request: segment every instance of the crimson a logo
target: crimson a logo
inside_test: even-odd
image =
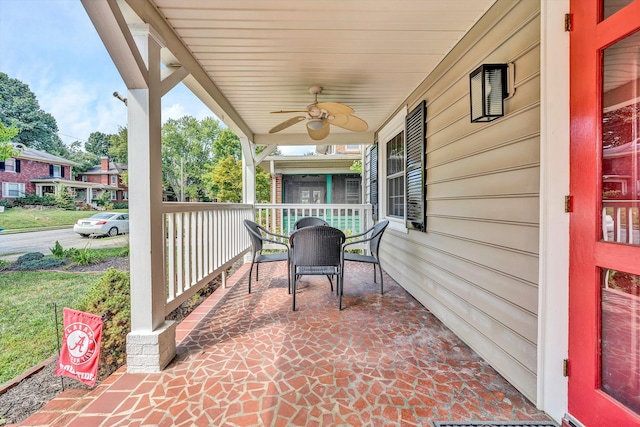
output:
[[[80,365],[88,363],[97,354],[96,349],[96,344],[94,331],[89,325],[79,322],[75,322],[66,326],[64,330],[65,340],[70,357],[70,361],[75,365]]]

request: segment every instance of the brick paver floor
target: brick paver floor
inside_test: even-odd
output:
[[[301,278],[297,296],[297,312],[291,310],[291,296],[287,294],[286,265],[282,263],[261,264],[259,281],[252,283],[252,294],[247,293],[248,265],[244,265],[228,281],[228,289],[219,289],[178,326],[178,355],[164,371],[154,374],[127,374],[124,367],[91,391],[67,390],[21,425],[92,426],[397,426],[431,426],[433,420],[549,420],[419,303],[385,274],[385,294],[380,296],[378,285],[374,283],[371,265],[346,263],[344,310],[339,312],[336,295],[330,291],[328,280],[320,275]]]

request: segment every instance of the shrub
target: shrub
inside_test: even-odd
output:
[[[42,258],[40,259],[31,260],[24,262],[20,263],[14,267],[15,270],[26,271],[41,270],[48,269],[61,266],[66,262],[62,259],[58,258]]]
[[[0,271],[7,269],[11,264],[11,262],[4,260],[0,260]]]
[[[12,208],[14,206],[12,201],[10,200],[0,200],[0,206],[2,206],[8,209]]]
[[[17,259],[17,263],[20,264],[31,261],[38,260],[42,259],[45,255],[40,252],[32,252],[24,254]]]
[[[34,194],[25,194],[23,197],[17,198],[13,200],[13,206],[20,207],[32,205],[39,206],[55,206],[55,199],[51,195],[47,194],[43,196],[38,196]]]
[[[113,209],[128,209],[128,203],[120,202],[114,202],[113,205]]]
[[[100,359],[100,377],[105,378],[126,362],[126,336],[130,331],[130,278],[129,273],[113,269],[109,269],[101,278],[99,282],[90,290],[81,304],[81,310],[100,316],[104,319]]]
[[[67,187],[62,187],[54,199],[56,207],[61,209],[70,210],[75,210],[75,200],[73,196]]]
[[[81,265],[87,265],[92,264],[98,261],[98,257],[95,252],[92,251],[85,248],[81,250],[76,250],[71,257],[72,260]]]
[[[65,252],[62,246],[59,242],[60,241],[56,241],[54,247],[49,249],[54,257],[58,258],[62,258],[65,256]]]

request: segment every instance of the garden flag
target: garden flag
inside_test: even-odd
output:
[[[64,307],[63,311],[64,323],[64,330],[58,365],[54,373],[76,379],[90,386],[94,386],[96,382],[103,322],[102,317]]]

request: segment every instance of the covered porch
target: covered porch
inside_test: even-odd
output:
[[[75,389],[67,390],[25,421],[22,425],[107,426],[164,425],[181,426],[262,426],[395,425],[432,427],[431,421],[472,420],[509,421],[539,420],[541,426],[551,426],[551,419],[538,409],[385,273],[385,294],[380,296],[369,265],[348,263],[345,269],[345,309],[339,312],[336,298],[323,277],[309,276],[303,278],[298,296],[298,311],[292,312],[287,287],[285,263],[273,263],[262,266],[259,281],[253,283],[252,294],[247,293],[248,264],[243,265],[195,311],[176,328],[177,356],[161,373],[128,373],[122,368],[92,391]]]
[[[371,408],[370,416],[400,422],[408,407],[442,408],[443,418],[519,419],[520,414],[544,417],[534,406],[560,421],[567,411],[567,379],[563,372],[567,355],[568,221],[563,200],[568,191],[568,36],[556,21],[568,11],[568,0],[388,1],[355,0],[332,5],[339,11],[311,2],[248,2],[230,7],[229,2],[160,0],[81,0],[128,88],[128,109],[132,330],[127,339],[127,369],[112,384],[148,383],[139,400],[156,408],[163,420],[192,410],[187,397],[195,395],[194,411],[240,409],[234,375],[269,373],[288,362],[287,377],[269,377],[259,384],[239,378],[243,396],[252,396],[253,386],[267,393],[271,384],[299,406],[305,398],[346,399],[348,410],[330,416],[350,416],[353,408]],[[379,298],[369,288],[355,299],[370,309],[382,306],[385,311],[367,322],[403,319],[397,330],[377,335],[359,355],[362,330],[350,329],[372,314],[361,313],[348,300],[344,314],[333,311],[326,288],[317,297],[322,314],[304,302],[299,313],[286,313],[277,273],[267,275],[258,296],[242,293],[242,279],[223,298],[232,308],[215,308],[185,342],[182,327],[166,319],[166,314],[243,256],[250,244],[241,220],[256,218],[255,168],[279,145],[317,145],[309,118],[270,115],[283,110],[294,113],[313,101],[308,87],[324,86],[320,101],[345,103],[369,124],[367,131],[351,132],[334,125],[322,144],[368,146],[363,167],[364,198],[366,218],[391,220],[380,255],[395,290]],[[243,159],[243,204],[162,203],[161,97],[179,83],[183,83],[241,138]],[[511,64],[511,85],[503,119],[482,123],[470,123],[470,73],[485,63]],[[262,321],[267,332],[259,341],[287,342],[286,354],[262,359],[253,372],[246,366],[246,343],[229,349],[213,361],[192,362],[201,355],[210,357],[231,341],[248,339]],[[320,330],[334,332],[326,337],[332,350],[321,362],[333,368],[332,375],[309,371],[300,379],[294,375],[324,344],[315,341]],[[357,384],[363,374],[375,372],[378,389],[353,396],[341,383]],[[459,337],[449,341],[425,326],[435,316]],[[330,380],[335,394],[296,394]],[[231,327],[219,337],[211,335],[211,326],[232,315]],[[207,397],[203,383],[222,388],[224,405]],[[409,144],[405,139],[412,116],[424,132]],[[382,396],[403,396],[384,413],[375,412]],[[346,274],[346,293],[357,291],[368,282]],[[218,385],[207,383],[210,362],[226,376]],[[319,416],[323,400],[316,400],[314,414],[288,409],[290,417]],[[458,360],[449,356],[468,347],[480,355]],[[502,384],[496,400],[484,369]],[[185,399],[152,401],[153,393],[181,395]],[[123,401],[109,409],[85,400],[86,410],[104,409],[111,414]],[[269,392],[262,401],[292,406]],[[277,230],[284,215],[264,219]],[[429,382],[428,391],[413,401],[423,386],[416,378]],[[422,421],[413,409],[405,414],[419,425]],[[445,385],[452,372],[460,388]],[[245,362],[229,369],[238,352]],[[439,345],[450,346],[436,355],[432,350]],[[416,374],[411,382],[404,380],[407,371]],[[476,403],[461,408],[457,399]],[[126,412],[140,403],[128,400]],[[262,301],[277,292],[273,304]],[[112,395],[126,400],[130,393]]]

